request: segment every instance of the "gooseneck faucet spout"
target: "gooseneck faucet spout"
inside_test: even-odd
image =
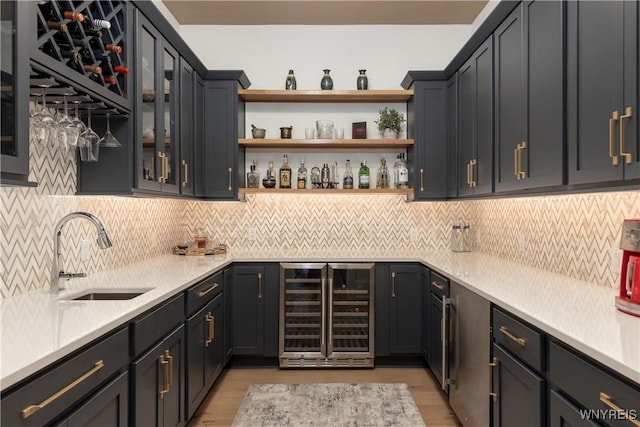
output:
[[[60,241],[62,230],[65,224],[75,218],[84,218],[92,222],[96,228],[98,233],[97,241],[98,245],[101,249],[110,248],[112,244],[100,220],[92,214],[84,212],[72,212],[61,219],[56,226],[54,230],[54,253],[51,274],[50,293],[57,294],[60,290],[60,278],[84,277],[85,273],[66,273],[60,268],[61,264]]]

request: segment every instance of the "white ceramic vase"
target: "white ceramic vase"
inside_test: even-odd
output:
[[[391,130],[393,129],[386,128],[382,133],[383,140],[384,139],[398,139],[398,132],[395,130]]]

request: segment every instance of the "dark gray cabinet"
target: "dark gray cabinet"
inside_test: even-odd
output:
[[[640,154],[638,137],[637,98],[639,76],[637,63],[639,55],[638,24],[638,2],[578,1],[567,3],[567,101],[568,119],[567,123],[568,143],[568,184],[590,184],[611,182],[640,177]]]
[[[279,272],[277,264],[234,264],[233,272],[233,355],[254,355],[272,357],[278,357],[278,283]]]
[[[420,323],[421,327],[421,353],[424,360],[428,363],[429,358],[430,332],[429,322],[430,300],[430,291],[429,286],[430,272],[428,268],[423,266],[421,269],[421,289],[422,287],[421,296],[422,300],[421,305],[421,319]]]
[[[493,37],[490,36],[457,72],[458,108],[458,192],[458,196],[477,195],[491,193],[493,189]]]
[[[194,156],[194,145],[196,130],[195,99],[196,77],[196,73],[193,68],[182,56],[179,63],[180,69],[180,91],[179,123],[180,125],[179,134],[180,160],[178,178],[179,181],[180,193],[187,196],[194,196],[194,164],[193,160]]]
[[[202,195],[207,198],[220,199],[238,199],[238,186],[244,182],[244,169],[238,166],[244,164],[244,151],[238,143],[238,139],[244,137],[245,127],[244,117],[245,113],[244,101],[239,98],[238,91],[249,84],[243,72],[209,72],[205,78],[204,87],[204,139],[198,142],[204,145],[199,149],[202,154],[196,167],[201,169],[200,182],[195,184],[202,189]]]
[[[29,60],[27,55],[17,54],[19,46],[30,46],[30,36],[29,31],[33,31],[29,23],[33,22],[32,7],[28,2],[3,2],[0,9],[0,34],[3,50],[2,59],[0,65],[2,90],[1,94],[0,149],[0,160],[2,164],[1,179],[3,183],[26,184],[28,180],[29,168],[29,121],[25,119],[29,113],[29,100],[26,95],[29,91]]]
[[[131,363],[132,387],[131,419],[134,426],[181,426],[186,424],[185,413],[185,374],[184,370],[185,354],[185,337],[184,326],[180,326],[168,335],[150,350]]]
[[[420,264],[386,264],[376,263],[375,268],[375,352],[376,356],[387,356],[395,354],[420,354],[421,350],[422,290],[422,273]]]
[[[549,427],[597,427],[599,424],[585,418],[578,408],[569,400],[554,390],[549,391]]]
[[[61,422],[57,423],[56,426],[65,427],[82,427],[86,426],[113,427],[125,427],[129,425],[129,396],[128,392],[129,386],[128,373],[124,372],[110,382]]]
[[[186,377],[187,385],[187,420],[192,417],[222,370],[223,366],[224,318],[223,304],[224,300],[223,295],[219,295],[188,319],[186,323],[186,329],[187,337],[186,341],[187,373]]]
[[[518,190],[563,184],[564,159],[563,56],[563,1],[526,1],[521,3],[494,32],[495,66],[495,85],[494,89],[495,111],[495,182],[495,192]]]
[[[457,74],[455,74],[447,81],[446,96],[446,124],[447,160],[448,167],[447,180],[447,194],[449,198],[454,198],[458,196],[458,142],[457,131],[458,123],[457,100],[458,96],[457,85]]]
[[[233,268],[231,267],[225,269],[223,273],[224,277],[224,353],[224,359],[223,364],[226,365],[229,361],[233,353]]]
[[[414,196],[416,200],[434,199],[443,199],[447,197],[447,172],[448,168],[447,155],[446,122],[446,81],[413,81],[414,96],[407,102],[408,118],[407,136],[415,141],[413,146],[408,147],[408,158],[413,159],[410,168],[410,181],[415,183]]]
[[[493,356],[492,361],[492,391],[493,395],[492,406],[492,425],[506,427],[515,425],[536,427],[544,425],[544,403],[545,384],[544,379],[508,353],[500,346],[494,343],[492,347]]]

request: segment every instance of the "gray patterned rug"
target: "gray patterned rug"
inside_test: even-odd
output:
[[[380,426],[417,427],[425,425],[407,385],[403,384],[254,384],[250,385],[232,424],[233,427],[246,427],[317,426],[327,427],[336,426],[367,427]]]

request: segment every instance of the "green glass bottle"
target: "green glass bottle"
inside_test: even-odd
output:
[[[369,189],[370,179],[370,170],[368,166],[366,165],[366,161],[365,161],[361,163],[361,166],[359,170],[359,184],[358,188],[361,189]]]

